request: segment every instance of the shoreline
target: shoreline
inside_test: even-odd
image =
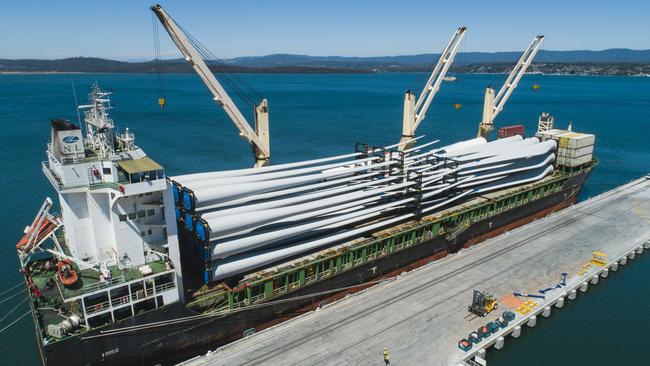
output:
[[[64,71],[0,71],[0,75],[14,75],[35,74],[35,75],[42,74],[88,74],[88,72],[65,71]]]
[[[153,74],[149,72],[111,72],[99,71],[95,72],[79,71],[0,71],[0,75],[38,75],[93,74]],[[292,72],[274,72],[270,71],[264,72],[234,72],[234,74],[349,74],[360,75],[365,74],[404,73],[425,73],[429,71],[362,71],[356,72],[342,71],[340,72],[333,70],[330,72],[302,72],[298,71]],[[650,74],[617,75],[607,74],[583,74],[561,73],[525,73],[525,75],[548,76],[564,76],[587,77],[638,77],[642,78],[646,77],[650,77]],[[463,75],[506,75],[509,73],[503,72],[462,72],[454,74]],[[172,75],[193,74],[190,72],[168,72],[167,75]]]

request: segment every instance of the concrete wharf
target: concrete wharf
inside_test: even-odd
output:
[[[392,279],[303,315],[222,347],[213,352],[184,362],[183,366],[212,365],[383,365],[383,349],[389,348],[391,365],[485,365],[485,351],[490,347],[503,348],[507,335],[518,337],[523,326],[532,326],[576,296],[587,296],[589,286],[606,285],[606,277],[614,271],[619,270],[650,247],[650,179],[642,178],[580,203],[574,206]],[[489,321],[493,321],[505,310],[512,310],[517,316],[510,323],[465,352],[458,347],[459,340]],[[499,309],[482,318],[470,314],[467,309],[474,289],[486,290],[499,299]],[[563,271],[568,273],[566,285],[544,292],[545,299],[513,297],[513,291],[539,295],[539,290],[554,287],[561,281]],[[593,250],[607,254],[605,266],[589,264]],[[526,311],[519,304],[532,299],[530,310]]]

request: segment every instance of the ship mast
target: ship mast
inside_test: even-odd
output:
[[[544,39],[544,35],[537,35],[522,55],[505,82],[495,97],[495,91],[490,85],[486,88],[484,104],[483,117],[479,127],[477,137],[481,137],[486,138],[493,129],[493,123],[496,116],[500,113],[511,94],[517,86],[519,81],[531,63],[542,44]]]
[[[399,148],[402,151],[410,148],[413,144],[415,131],[425,117],[426,113],[446,74],[454,59],[461,41],[464,36],[466,31],[466,27],[459,27],[453,35],[450,41],[441,54],[439,59],[417,100],[411,91],[406,91],[404,101],[403,130]]]
[[[214,100],[221,106],[238,129],[241,137],[253,147],[255,158],[255,168],[269,164],[270,152],[268,110],[268,103],[265,98],[254,108],[255,122],[255,131],[251,126],[215,76],[211,71],[199,52],[186,34],[158,3],[150,8],[155,13],[175,44],[213,95]]]

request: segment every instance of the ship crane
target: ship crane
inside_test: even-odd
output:
[[[459,27],[453,35],[449,43],[441,54],[439,59],[417,100],[411,91],[406,91],[404,101],[403,128],[402,136],[399,149],[403,151],[409,148],[413,145],[413,140],[416,129],[425,117],[426,113],[444,78],[454,59],[461,41],[466,32],[466,27]]]
[[[255,168],[269,164],[270,153],[268,110],[268,102],[264,98],[254,109],[255,131],[251,126],[212,72],[199,52],[182,29],[167,13],[158,3],[150,8],[155,13],[175,44],[213,95],[214,100],[221,106],[238,129],[240,136],[253,147],[255,158]]]
[[[477,137],[481,137],[486,138],[493,129],[493,121],[502,110],[509,97],[517,86],[521,78],[531,63],[543,43],[544,36],[538,34],[524,52],[495,97],[495,91],[490,85],[486,88],[482,121],[479,126]]]

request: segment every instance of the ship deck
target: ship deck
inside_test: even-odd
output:
[[[376,365],[382,363],[384,346],[389,349],[393,365],[433,364],[438,365],[458,365],[495,339],[487,339],[467,353],[458,348],[458,342],[480,326],[497,318],[503,310],[514,310],[525,300],[512,297],[514,291],[533,293],[559,283],[562,272],[568,272],[567,287],[547,292],[547,300],[534,299],[538,305],[531,314],[523,315],[518,312],[512,326],[523,321],[561,295],[557,292],[573,288],[592,278],[602,267],[593,266],[583,271],[594,250],[604,252],[610,259],[621,258],[650,238],[650,179],[640,179],[485,242],[338,301],[225,346],[207,355],[187,361],[184,365],[331,365],[351,364],[360,365]],[[474,289],[486,290],[496,296],[500,305],[499,310],[482,319],[467,312]]]
[[[111,280],[103,281],[100,278],[100,272],[92,269],[81,269],[75,264],[71,265],[75,270],[79,279],[76,284],[70,287],[63,286],[56,277],[56,270],[52,264],[52,268],[43,268],[42,264],[39,268],[34,268],[30,276],[31,279],[44,296],[44,301],[36,310],[41,319],[42,328],[47,329],[48,324],[56,324],[64,320],[57,307],[68,300],[121,283],[125,283],[137,279],[145,277],[137,268],[133,268],[122,270],[114,266],[107,266],[112,275]],[[166,263],[163,259],[146,263],[151,267],[153,275],[154,274],[167,270]],[[76,333],[84,332],[84,328],[80,328]],[[82,305],[78,302],[72,308]],[[48,285],[50,279],[55,280]],[[81,309],[75,308],[76,312]],[[54,338],[49,341],[56,341]]]

